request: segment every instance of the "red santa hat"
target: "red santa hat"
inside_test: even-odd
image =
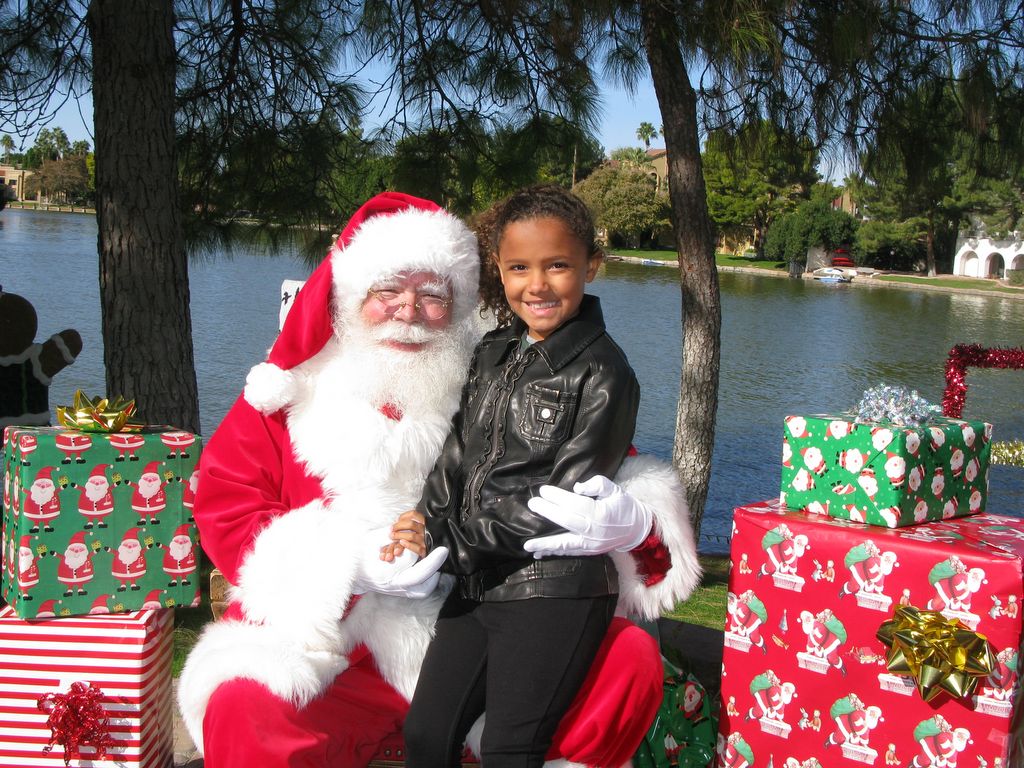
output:
[[[41,479],[52,480],[52,473],[56,467],[48,466],[40,469],[37,473],[35,479],[37,481]]]
[[[159,608],[163,607],[161,601],[162,589],[155,589],[148,593],[143,603],[143,608]]]
[[[291,403],[299,390],[291,371],[319,353],[334,334],[332,303],[342,317],[349,317],[356,311],[374,284],[403,271],[432,272],[446,279],[451,287],[453,296],[452,322],[466,319],[478,305],[479,261],[476,237],[464,223],[433,202],[397,192],[385,192],[370,199],[353,215],[324,260],[298,293],[282,329],[265,362],[254,367],[247,378],[244,397],[253,407],[268,415]]]
[[[145,466],[143,470],[142,475],[143,476],[147,474],[159,474],[158,469],[162,462],[156,461],[149,461]]]
[[[22,535],[20,542],[20,548],[26,548],[31,549],[31,536],[27,534]]]
[[[110,613],[107,602],[109,595],[104,594],[97,597],[93,602],[89,611],[90,615],[104,613]]]
[[[85,531],[78,531],[70,538],[68,542],[68,546],[75,544],[82,544],[84,547],[85,541]]]
[[[92,478],[99,478],[106,479],[105,471],[109,465],[105,464],[97,464],[91,471],[89,477]]]
[[[181,536],[189,536],[190,523],[185,523],[180,525],[176,528],[174,533],[174,537]]]
[[[125,541],[131,541],[139,539],[138,530],[137,526],[132,528],[127,529],[123,535],[122,539],[122,543]]]
[[[39,609],[36,615],[37,618],[47,617],[51,617],[55,616],[56,605],[60,603],[60,601],[55,599],[49,599],[40,604]]]

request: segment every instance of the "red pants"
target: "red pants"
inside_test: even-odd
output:
[[[352,655],[352,665],[319,697],[300,710],[277,697],[258,682],[238,678],[220,686],[209,701],[204,721],[205,768],[251,768],[256,765],[278,768],[364,768],[377,754],[383,741],[400,733],[408,703],[380,677],[369,655],[365,653]],[[563,757],[571,761],[604,768],[620,767],[629,761],[647,730],[661,700],[663,672],[657,644],[649,634],[625,620],[615,618],[585,682],[557,732],[548,758]]]

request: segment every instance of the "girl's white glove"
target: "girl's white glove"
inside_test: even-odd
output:
[[[651,531],[653,516],[651,510],[647,505],[625,492],[616,484],[602,475],[597,475],[582,483],[575,483],[573,494],[559,487],[547,485],[541,486],[538,497],[531,498],[528,503],[529,510],[565,528],[568,532],[527,540],[523,547],[538,559],[547,556],[583,556],[603,554],[612,551],[628,551],[643,542]]]

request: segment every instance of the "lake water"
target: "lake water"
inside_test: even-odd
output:
[[[882,383],[914,387],[933,403],[941,403],[946,356],[956,342],[998,347],[1024,345],[1024,300],[874,287],[830,286],[808,281],[723,272],[721,279],[723,310],[721,381],[712,481],[702,532],[702,551],[726,552],[732,509],[739,504],[778,495],[783,418],[792,413],[838,412],[855,406],[864,390]],[[57,375],[50,389],[50,405],[69,404],[76,387],[96,395],[104,392],[95,225],[93,217],[7,209],[0,213],[0,285],[33,301],[39,316],[38,341],[68,326],[80,331],[85,346],[76,364]],[[203,432],[210,435],[239,393],[248,369],[263,358],[275,336],[281,280],[306,278],[311,268],[292,252],[269,255],[238,249],[232,254],[191,261],[192,317]],[[668,458],[671,454],[680,371],[680,299],[675,269],[609,263],[591,287],[601,297],[610,333],[626,351],[642,385],[642,400],[636,442],[640,450]],[[994,423],[996,439],[1024,439],[1024,371],[970,370],[965,415]],[[1024,468],[991,468],[989,511],[1024,517]]]

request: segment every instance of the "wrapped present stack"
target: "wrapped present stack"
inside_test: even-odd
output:
[[[132,403],[91,400],[77,392],[74,407],[58,410],[62,427],[7,427],[4,432],[1,595],[8,605],[0,613],[0,680],[0,765],[59,765],[73,759],[92,766],[105,755],[119,765],[168,765],[171,753],[170,657],[174,607],[198,605],[200,598],[199,570],[201,554],[191,512],[202,440],[195,434],[168,427],[147,427],[131,422]]]
[[[786,418],[781,499],[744,505],[735,510],[722,673],[722,706],[717,752],[718,767],[839,768],[858,765],[927,768],[1009,768],[1024,765],[1024,715],[1018,699],[1019,656],[1024,629],[1024,521],[986,511],[991,426],[987,424],[928,415],[919,423],[831,416]]]

